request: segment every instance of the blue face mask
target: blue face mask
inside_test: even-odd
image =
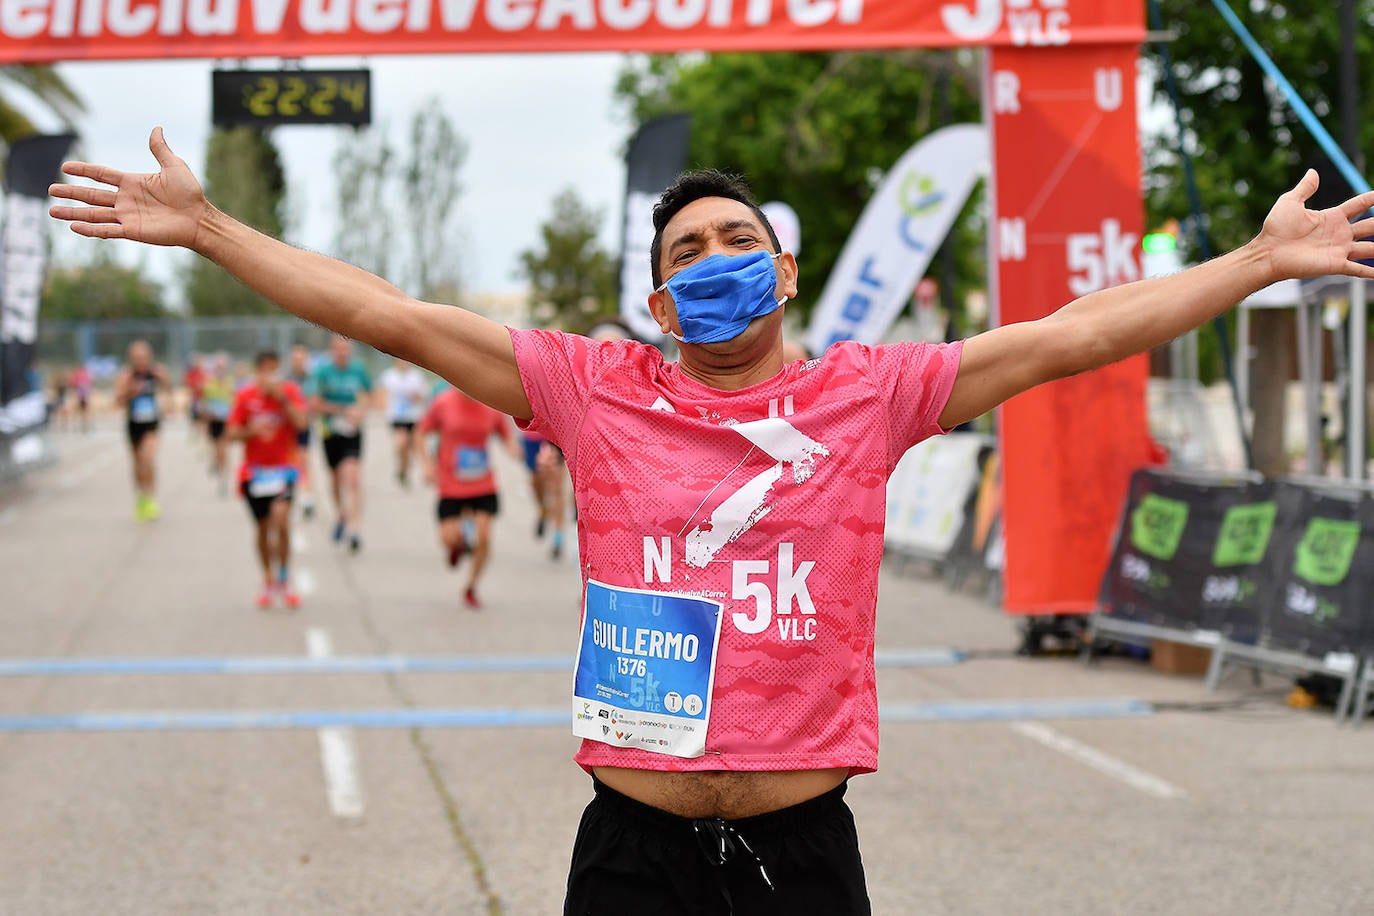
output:
[[[697,344],[727,341],[739,335],[752,320],[770,313],[782,305],[787,297],[776,297],[776,277],[773,260],[781,255],[759,251],[745,255],[729,256],[721,254],[712,255],[680,271],[658,288],[656,293],[667,289],[673,297],[683,335],[672,334],[678,341]]]

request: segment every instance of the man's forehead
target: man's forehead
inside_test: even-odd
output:
[[[672,217],[664,229],[664,238],[669,246],[684,236],[694,235],[713,228],[738,228],[743,224],[761,231],[765,229],[751,208],[742,202],[728,198],[706,197],[694,201],[684,207]]]

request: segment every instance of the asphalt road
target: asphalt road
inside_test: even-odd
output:
[[[0,717],[46,717],[50,730],[26,733],[0,726],[0,913],[556,913],[579,811],[592,794],[567,724],[505,726],[523,712],[567,709],[568,669],[513,670],[435,673],[145,673],[0,676]],[[1212,697],[1196,678],[1172,677],[1120,658],[1087,670],[1072,659],[1014,658],[1015,625],[975,597],[952,594],[937,582],[883,571],[879,647],[985,650],[959,665],[879,668],[880,695],[893,709],[924,710],[944,701],[1132,699],[1200,707],[1124,718],[961,721],[950,716],[883,724],[881,770],[850,785],[876,914],[1261,914],[1374,912],[1374,727],[1338,728],[1325,713],[1285,708],[1286,683],[1274,677],[1257,688],[1237,673]],[[236,498],[219,498],[183,425],[170,423],[161,446],[163,519],[134,523],[123,434],[107,419],[91,435],[62,434],[63,462],[0,493],[0,660],[299,656],[571,657],[575,647],[578,583],[574,559],[552,562],[531,533],[534,518],[522,470],[502,456],[503,508],[480,614],[460,608],[461,578],[446,569],[434,539],[431,495],[397,486],[380,423],[369,432],[365,549],[353,557],[329,543],[329,513],[299,525],[296,563],[310,589],[298,612],[257,612],[248,513]],[[385,715],[436,709],[485,711],[499,727],[266,728],[280,721],[248,717],[253,728],[92,730],[99,719],[67,720],[71,714],[380,710]]]

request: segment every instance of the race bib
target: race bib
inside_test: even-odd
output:
[[[256,498],[276,497],[285,494],[295,481],[297,470],[289,466],[258,466],[251,469],[247,489],[250,496]]]
[[[210,415],[217,420],[226,420],[230,411],[230,406],[228,402],[224,401],[211,401],[209,404]]]
[[[575,670],[573,734],[605,743],[691,759],[704,755],[722,614],[722,603],[698,597],[616,587],[588,580],[582,630]]]
[[[415,422],[420,419],[422,404],[420,398],[412,394],[398,394],[393,399],[392,415],[395,422]]]
[[[130,404],[130,418],[133,422],[142,423],[149,423],[158,420],[158,406],[154,396],[147,394],[141,394],[134,397]]]
[[[489,460],[487,450],[482,447],[459,446],[454,452],[454,474],[460,480],[478,480],[487,476],[489,469]]]

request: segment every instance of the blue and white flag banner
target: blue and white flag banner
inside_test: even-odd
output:
[[[983,125],[964,124],[945,127],[925,137],[909,150],[888,173],[861,216],[829,278],[813,316],[806,340],[809,351],[819,355],[834,342],[851,339],[870,345],[879,342],[908,301],[913,290],[979,180],[989,169],[989,142]]]

